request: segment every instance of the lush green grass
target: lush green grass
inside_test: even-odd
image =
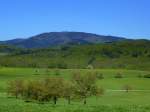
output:
[[[60,74],[61,75],[57,75],[59,77],[63,77],[67,79],[71,77],[72,73],[79,71],[82,73],[85,73],[89,71],[93,72],[95,71],[104,75],[104,79],[98,80],[98,85],[104,88],[105,91],[103,96],[97,97],[91,97],[87,99],[87,105],[83,105],[83,102],[79,100],[75,100],[71,102],[71,105],[68,105],[66,100],[60,99],[59,99],[58,103],[55,107],[51,102],[49,102],[45,104],[39,104],[35,102],[26,103],[24,100],[12,98],[7,96],[6,91],[7,83],[8,81],[17,79],[34,80],[39,79],[55,75],[56,70],[52,69],[47,69],[25,68],[0,68],[0,112],[149,112],[150,110],[150,85],[150,79],[141,78],[137,77],[140,75],[144,75],[149,73],[149,71],[128,70],[116,69],[118,70],[108,69],[100,69],[92,70],[82,69],[78,70],[74,69],[66,69],[59,70]],[[117,91],[122,89],[124,85],[131,85],[133,89],[134,90],[127,93],[124,91]],[[119,73],[123,74],[124,78],[118,79],[114,78],[114,76],[118,73]],[[133,91],[135,90],[141,90],[139,91]]]

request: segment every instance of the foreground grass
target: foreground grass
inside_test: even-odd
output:
[[[94,107],[86,106],[82,107],[84,106],[66,106],[68,107],[62,106],[58,106],[54,107],[53,105],[53,107],[48,105],[14,105],[8,106],[4,105],[6,106],[1,106],[0,109],[1,112],[149,112],[150,110],[149,106],[144,106],[146,107],[140,106],[131,105],[129,106],[96,106]]]
[[[89,98],[88,100],[88,104],[86,105],[83,104],[82,101],[73,101],[69,106],[66,101],[62,100],[62,99],[58,101],[57,105],[55,105],[51,102],[43,103],[45,104],[40,104],[36,102],[29,102],[27,103],[23,101],[25,100],[16,99],[11,97],[7,97],[6,94],[2,94],[1,92],[0,99],[0,112],[149,112],[150,110],[150,105],[145,102],[145,104],[138,104],[135,102],[142,99],[131,99],[131,96],[135,94],[136,93],[129,93],[126,98],[125,95],[125,93],[117,93],[121,95],[118,97],[112,96],[108,94],[103,96],[102,97],[97,99],[95,98]],[[131,100],[135,100],[134,102],[130,102]],[[130,104],[127,104],[126,100],[128,100],[128,103]],[[149,99],[147,99],[147,103],[148,103]],[[135,96],[134,98],[136,98]],[[120,105],[119,103],[120,101]],[[121,96],[123,97],[120,97]]]

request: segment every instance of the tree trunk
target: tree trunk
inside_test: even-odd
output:
[[[57,102],[57,97],[54,97],[54,103],[56,106]]]
[[[18,94],[15,95],[16,99],[18,98]]]
[[[71,104],[71,99],[72,98],[68,97],[68,104]]]
[[[126,91],[128,94],[129,90],[129,89],[127,89]]]
[[[86,105],[87,101],[86,102],[86,97],[84,100],[84,105]]]

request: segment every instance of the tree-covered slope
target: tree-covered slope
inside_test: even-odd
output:
[[[113,43],[88,45],[68,45],[60,47],[47,48],[39,49],[31,49],[20,52],[14,52],[11,56],[11,54],[7,56],[1,56],[0,64],[3,66],[7,66],[28,67],[39,67],[60,68],[85,68],[89,66],[89,65],[94,67],[95,68],[117,68],[138,69],[143,69],[150,70],[149,65],[150,67],[150,41],[144,40],[136,40],[132,41],[125,41]]]

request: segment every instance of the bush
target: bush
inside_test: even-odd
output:
[[[144,74],[144,78],[150,78],[150,74],[146,74],[145,76]]]
[[[115,78],[123,78],[123,75],[121,73],[117,73],[115,76]]]
[[[104,79],[104,77],[102,73],[96,73],[97,80],[98,79]]]
[[[59,74],[60,76],[60,72],[59,69],[57,69],[54,71],[54,75],[58,76]]]
[[[144,76],[140,74],[136,77],[141,78]]]
[[[124,88],[123,89],[127,92],[128,92],[133,89],[132,88],[130,85],[126,85],[122,87]]]
[[[36,69],[34,75],[39,75],[39,73],[40,73],[38,69]]]
[[[67,69],[67,64],[62,62],[57,64],[57,68],[62,69]]]

